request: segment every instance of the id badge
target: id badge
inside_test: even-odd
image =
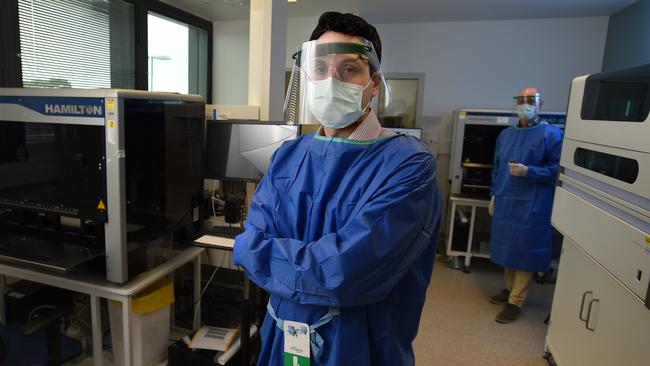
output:
[[[308,324],[284,320],[284,366],[310,366],[310,330]]]

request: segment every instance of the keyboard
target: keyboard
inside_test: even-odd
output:
[[[237,236],[242,233],[244,229],[242,227],[230,226],[214,226],[210,229],[206,230],[205,234],[208,234],[221,237],[234,239]]]

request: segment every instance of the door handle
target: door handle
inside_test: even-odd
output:
[[[592,306],[595,302],[598,303],[599,303],[599,299],[592,299],[589,304],[588,309],[588,315],[585,324],[586,329],[593,332],[595,331],[595,328],[591,328],[589,325],[590,322],[589,322],[591,318]]]
[[[580,307],[579,315],[579,319],[582,321],[587,322],[588,320],[588,315],[590,314],[587,314],[587,317],[583,317],[584,307],[585,302],[587,295],[592,295],[594,294],[590,291],[585,291],[582,296],[582,299]]]

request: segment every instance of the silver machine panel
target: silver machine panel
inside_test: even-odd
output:
[[[205,140],[204,100],[199,96],[112,89],[100,90],[0,88],[0,235],[0,258],[58,271],[91,271],[115,283],[123,283],[152,266],[146,255],[147,247],[155,243],[168,246],[189,243],[198,235],[199,219],[196,215],[201,202]],[[61,255],[33,255],[36,247],[41,245],[44,254],[56,252]]]
[[[560,182],[556,192],[552,221],[554,226],[573,241],[640,300],[650,309],[650,145],[647,140],[650,135],[650,122],[648,118],[650,107],[650,63],[626,69],[584,76],[574,79],[571,89],[566,130],[560,163],[561,167]]]

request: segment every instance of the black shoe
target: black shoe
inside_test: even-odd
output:
[[[521,312],[521,308],[513,304],[507,303],[504,307],[502,311],[496,316],[495,321],[501,323],[511,323],[517,320],[520,316]]]
[[[508,301],[510,292],[508,290],[504,289],[500,292],[500,293],[489,298],[489,302],[493,304],[501,305],[505,305]]]

